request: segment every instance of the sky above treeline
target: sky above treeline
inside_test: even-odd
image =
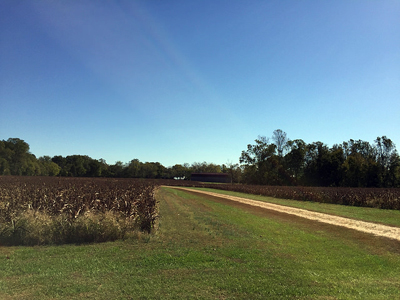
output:
[[[23,139],[30,145],[30,151],[37,156],[82,154],[97,159],[103,158],[110,164],[121,161],[126,163],[135,158],[145,162],[157,161],[165,166],[206,161],[218,164],[238,163],[241,152],[260,135],[271,137],[274,130],[281,129],[292,139],[302,139],[307,143],[321,141],[329,146],[353,139],[373,143],[376,137],[386,135],[400,148],[400,1],[337,0],[333,1],[258,1],[254,0],[176,1],[97,1],[93,0],[61,1],[27,1],[1,0],[0,5],[0,140],[12,137]]]

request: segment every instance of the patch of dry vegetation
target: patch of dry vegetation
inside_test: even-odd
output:
[[[134,180],[118,180],[75,178],[23,177],[0,177],[0,244],[7,245],[29,245],[102,242],[123,238],[132,231],[138,230],[150,232],[157,217],[157,209],[154,194],[156,186],[153,182]]]

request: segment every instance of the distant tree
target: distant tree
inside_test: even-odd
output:
[[[334,148],[330,149],[324,144],[320,142],[309,145],[309,149],[313,149],[314,154],[313,159],[306,169],[306,173],[308,176],[309,182],[313,183],[313,185],[322,186],[336,186],[340,185],[341,177],[341,166],[344,160],[343,157],[343,152],[341,148]]]
[[[86,164],[86,172],[85,176],[90,177],[100,177],[105,169],[103,163],[99,160],[93,159],[89,157],[88,158]]]
[[[380,186],[385,187],[392,187],[397,185],[397,177],[399,165],[400,164],[399,160],[399,156],[396,149],[395,145],[390,139],[385,136],[378,137],[375,141],[377,157],[377,161],[379,165],[379,172]]]
[[[264,136],[259,136],[255,141],[255,145],[247,144],[247,151],[243,151],[239,159],[240,162],[243,166],[244,172],[243,174],[245,182],[249,183],[264,184],[273,184],[267,181],[271,178],[267,173],[267,172],[271,171],[273,165],[275,160],[271,158],[275,155],[276,148],[276,144],[270,144],[268,139]]]
[[[10,163],[12,155],[13,154],[11,149],[8,148],[6,142],[1,140],[0,141],[0,175],[11,175]]]
[[[142,178],[153,178],[155,179],[164,178],[166,173],[166,168],[163,166],[158,162],[147,162],[142,165]]]
[[[141,175],[141,171],[143,163],[142,163],[137,159],[132,159],[126,167],[125,169],[125,173],[126,177],[133,178],[139,178]]]
[[[0,175],[11,175],[9,164],[7,160],[1,157],[0,158]]]
[[[307,145],[305,156],[304,180],[307,185],[311,185],[320,186],[326,185],[324,178],[321,178],[321,175],[324,176],[326,172],[325,168],[323,167],[323,163],[328,152],[329,151],[327,146],[321,142],[317,141]]]
[[[27,175],[28,159],[29,149],[29,145],[21,139],[15,138],[9,138],[6,143],[6,148],[10,149],[9,165],[10,167],[11,175]]]
[[[250,165],[246,164],[248,165],[241,165],[242,171],[241,181],[242,183],[251,184],[262,184],[262,182],[258,176],[259,173],[256,166],[254,165]]]
[[[0,146],[0,174],[9,175],[40,175],[40,167],[35,156],[29,152],[29,145],[24,141],[20,139],[16,138],[10,138],[6,141],[1,141]]]
[[[375,139],[377,153],[377,157],[378,161],[382,167],[386,168],[390,165],[390,161],[391,155],[395,153],[396,151],[394,143],[390,139],[385,136],[381,136],[383,137],[377,137],[376,141]]]
[[[72,155],[66,157],[67,163],[67,168],[69,171],[69,176],[77,177],[81,177],[86,176],[86,175],[88,168],[88,157],[87,157],[80,155]]]
[[[343,167],[342,167],[345,160],[345,158],[343,150],[339,145],[334,145],[330,150],[328,156],[328,160],[326,163],[326,168],[328,173],[327,176],[326,180],[326,184],[330,186],[340,186],[342,182],[343,178]]]
[[[255,141],[255,145],[247,144],[247,150],[242,152],[241,156],[239,160],[241,164],[250,165],[254,165],[259,168],[263,162],[264,162],[275,153],[276,145],[270,144],[268,139],[264,136],[259,136]]]
[[[241,181],[242,173],[242,169],[241,169],[239,164],[235,164],[231,162],[227,162],[227,164],[224,164],[221,166],[222,170],[223,173],[227,173],[230,174],[232,182],[233,183],[240,183]]]
[[[175,165],[171,167],[170,177],[173,178],[186,179],[187,173],[187,168],[180,164],[175,164]]]
[[[273,132],[273,136],[272,139],[275,145],[276,145],[276,149],[279,157],[283,157],[283,153],[286,148],[287,148],[289,139],[287,138],[287,134],[280,129],[278,129]]]
[[[157,162],[153,162],[157,167],[157,173],[156,177],[153,178],[159,179],[163,178],[167,178],[167,168],[162,165],[161,163]]]
[[[208,163],[204,161],[205,162],[196,162],[191,165],[191,171],[194,173],[221,173],[221,166],[216,164],[210,163]]]
[[[61,169],[62,168],[52,161],[52,159],[48,156],[42,156],[44,157],[39,157],[38,161],[40,166],[40,171],[41,169],[40,175],[45,176],[57,176],[59,173]]]
[[[302,139],[297,139],[292,141],[288,141],[287,143],[289,151],[285,156],[285,162],[289,173],[292,175],[296,182],[298,182],[302,176],[305,164],[305,157],[307,149],[306,148],[306,144]]]
[[[56,156],[53,156],[51,160],[60,167],[59,176],[67,176],[69,175],[69,171],[67,169],[67,162],[66,158],[60,155]]]
[[[191,166],[189,163],[184,163],[183,166],[184,167],[186,171],[184,172],[186,172],[185,175],[185,179],[190,180],[192,171]]]
[[[114,165],[110,165],[108,168],[108,176],[111,177],[124,177],[124,172],[125,166],[123,162],[119,161],[117,161]]]

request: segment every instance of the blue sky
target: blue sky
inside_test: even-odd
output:
[[[157,161],[166,166],[204,161],[220,164],[229,162],[237,163],[242,151],[260,135],[270,137],[275,129],[283,129],[290,139],[302,139],[308,143],[320,141],[330,146],[352,139],[372,142],[379,136],[386,135],[400,148],[400,1],[337,0],[333,1],[247,1],[196,1],[90,1],[22,1],[2,0],[0,4],[0,139],[19,138],[29,143],[31,152],[37,156],[82,154],[97,159],[104,158],[110,165],[116,161],[128,162],[135,157],[143,162]]]

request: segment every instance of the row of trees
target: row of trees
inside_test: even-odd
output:
[[[222,172],[231,174],[233,182],[241,182],[251,184],[276,185],[335,186],[366,187],[400,187],[400,158],[393,142],[385,136],[378,137],[373,144],[360,140],[352,140],[329,147],[321,142],[305,143],[302,139],[289,140],[285,132],[279,129],[274,131],[271,139],[264,136],[260,136],[242,152],[239,160],[240,164],[229,163],[221,165],[206,162],[189,164],[177,164],[168,168],[157,162],[142,162],[137,159],[132,159],[129,163],[117,162],[111,165],[107,164],[103,159],[97,160],[84,155],[58,156],[51,157],[45,156],[37,158],[29,152],[29,145],[24,141],[17,138],[11,138],[6,141],[0,141],[0,175],[26,175],[92,177],[163,178],[169,178],[190,179],[191,173],[209,172],[214,173]]]
[[[171,167],[165,167],[158,162],[142,162],[137,159],[133,159],[128,163],[124,163],[119,161],[114,164],[108,165],[104,159],[97,160],[85,155],[57,156],[52,157],[46,156],[37,158],[29,152],[29,145],[23,140],[16,138],[11,138],[6,141],[0,141],[0,175],[19,175],[32,176],[36,175],[47,176],[97,177],[112,177],[145,178],[190,179],[191,173],[209,172],[214,173],[224,172],[231,173],[237,182],[241,171],[238,164],[218,165],[212,163],[202,162],[198,162],[191,164],[177,164]]]
[[[240,159],[243,172],[242,177],[244,182],[255,184],[282,185],[336,186],[365,187],[400,187],[400,159],[394,143],[387,136],[378,137],[373,144],[360,140],[352,140],[329,147],[320,141],[307,144],[301,139],[289,140],[286,133],[279,129],[274,131],[271,140],[260,135],[253,145],[249,144],[246,151],[242,151]]]
[[[38,175],[51,176],[58,175],[60,171],[60,167],[56,163],[52,162],[50,158],[46,157],[42,157],[38,159],[34,155],[29,152],[29,145],[25,142],[17,138],[11,138],[6,141],[0,141],[0,175]]]

